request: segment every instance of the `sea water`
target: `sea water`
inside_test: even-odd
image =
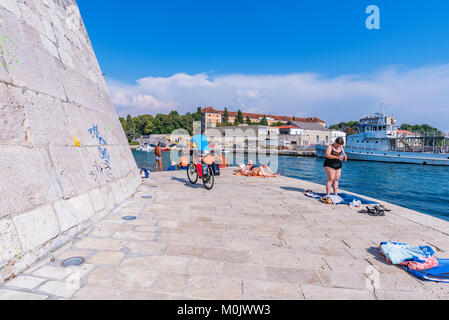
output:
[[[374,198],[438,217],[449,221],[449,167],[375,162],[363,161],[347,161],[343,166],[340,188],[356,193]],[[323,185],[322,190],[313,190],[317,192],[325,192],[324,185],[327,178],[323,168],[324,159],[307,157],[278,156],[278,172],[285,176],[315,182]],[[153,152],[143,152],[133,151],[138,167],[144,167],[154,171],[155,165],[155,158]],[[166,169],[170,163],[170,153],[163,153],[163,168]]]

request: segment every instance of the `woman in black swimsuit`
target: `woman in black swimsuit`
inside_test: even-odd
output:
[[[331,187],[333,186],[335,196],[338,195],[338,186],[339,180],[341,176],[341,172],[343,161],[347,161],[347,157],[343,149],[344,139],[339,136],[333,144],[328,146],[326,150],[326,159],[324,163],[324,168],[327,174],[326,191],[327,195],[330,195],[331,191]]]

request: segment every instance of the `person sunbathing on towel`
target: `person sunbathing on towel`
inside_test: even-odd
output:
[[[250,176],[252,175],[252,170],[254,167],[252,160],[249,160],[247,167],[242,164],[238,165],[240,166],[240,169],[233,174],[239,175]]]
[[[277,177],[281,175],[273,173],[271,169],[266,164],[261,166],[253,168],[252,171],[252,176],[269,177]]]
[[[272,171],[268,166],[268,165],[255,166],[251,160],[249,160],[248,165],[243,168],[242,168],[235,174],[240,175],[246,176],[261,177],[276,177],[280,176],[280,174],[276,174],[272,172]]]

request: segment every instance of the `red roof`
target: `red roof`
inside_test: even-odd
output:
[[[397,130],[397,133],[404,135],[414,135],[414,133],[406,130]]]
[[[215,110],[213,107],[206,107],[208,108],[204,108],[200,111],[203,113],[212,113],[221,114],[224,112],[222,111]]]
[[[265,114],[248,113],[242,112],[243,119],[247,117],[252,118],[263,118],[264,116],[267,118],[271,118],[277,121],[285,121],[312,122],[320,122],[324,124],[325,122],[322,120],[315,117],[307,118],[299,118],[295,117],[293,120],[293,117],[275,115]],[[223,116],[224,111],[220,110],[217,110],[212,107],[202,108],[202,113],[209,113],[222,114]],[[237,116],[237,112],[229,111],[228,112],[229,116],[234,118]]]

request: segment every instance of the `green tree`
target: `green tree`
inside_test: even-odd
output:
[[[202,117],[201,107],[198,107],[196,113],[192,114],[193,120],[196,121],[201,121]]]
[[[126,122],[126,126],[125,133],[129,142],[132,142],[136,137],[136,133],[134,123],[132,117],[129,115],[127,115]]]
[[[244,122],[243,115],[241,111],[242,110],[238,110],[237,115],[235,119],[234,124],[235,125],[243,124]]]
[[[229,121],[229,116],[228,109],[225,107],[223,114],[223,120],[222,122],[227,124]]]
[[[123,117],[119,117],[119,120],[121,124],[124,131],[126,130],[126,121]]]
[[[135,127],[136,132],[139,136],[146,135],[153,133],[154,126],[153,125],[154,117],[151,115],[141,115],[134,118],[133,119],[133,120]]]
[[[260,122],[260,125],[267,126],[268,126],[268,122],[265,115],[264,115]]]
[[[273,127],[281,126],[285,125],[285,123],[280,121],[276,122],[275,122],[270,125]]]
[[[246,118],[246,124],[251,125],[252,123],[248,115]]]

